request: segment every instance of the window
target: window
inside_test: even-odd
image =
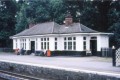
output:
[[[57,41],[57,38],[55,38],[55,41]]]
[[[83,37],[83,50],[86,50],[86,37]]]
[[[46,38],[44,38],[44,41],[46,41]]]
[[[76,37],[65,37],[64,40],[64,50],[76,50]]]
[[[46,42],[44,42],[44,49],[46,49]]]
[[[41,38],[41,49],[45,49],[45,50],[49,49],[49,38]]]
[[[72,42],[68,42],[68,50],[72,50]]]
[[[83,37],[83,40],[86,40],[86,37]]]
[[[55,50],[57,50],[57,38],[55,38]]]
[[[73,49],[76,50],[76,42],[73,42]]]
[[[43,42],[41,42],[41,49],[43,49]]]
[[[64,50],[67,50],[67,42],[64,42]]]
[[[83,44],[83,49],[86,50],[86,41],[84,41]]]
[[[49,49],[49,42],[47,42],[47,49]]]
[[[97,37],[91,37],[91,40],[97,40]]]
[[[63,39],[66,40],[66,37]]]
[[[47,41],[49,41],[49,38],[47,38]]]
[[[72,40],[72,37],[68,37],[68,40]]]
[[[76,40],[76,37],[73,37],[73,40]]]
[[[41,41],[43,41],[43,38],[41,38]]]

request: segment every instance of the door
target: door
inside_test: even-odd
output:
[[[35,41],[31,41],[31,52],[34,53],[35,51]]]
[[[93,56],[96,56],[97,54],[97,40],[90,40],[90,48]]]

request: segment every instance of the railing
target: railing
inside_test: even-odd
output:
[[[101,56],[104,57],[111,57],[112,55],[112,48],[101,48]]]
[[[13,52],[15,51],[11,48],[0,48],[0,52]]]
[[[116,64],[117,66],[120,65],[120,48],[118,48],[115,53],[116,57]]]

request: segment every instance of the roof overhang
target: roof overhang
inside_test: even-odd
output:
[[[109,35],[107,36],[111,35],[115,35],[112,33],[71,33],[67,34],[47,34],[39,35],[35,35],[23,36],[10,36],[10,39],[19,38],[25,38],[38,37],[50,37],[54,36],[58,37],[63,36],[67,36],[80,35],[89,35],[87,36],[94,35]]]

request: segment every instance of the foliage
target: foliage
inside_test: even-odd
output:
[[[16,33],[18,33],[22,31],[27,28],[30,23],[37,23],[50,21],[54,21],[62,25],[66,14],[70,12],[73,17],[74,22],[79,22],[95,30],[97,30],[103,32],[111,32],[115,33],[115,36],[111,40],[117,43],[120,41],[120,31],[119,33],[120,25],[120,3],[119,1],[105,0],[94,1],[86,0],[80,0],[82,1],[76,0],[20,0],[18,1],[14,0],[10,0],[4,1],[6,0],[1,0],[0,3],[0,39],[2,39],[9,40],[9,36],[11,36]],[[115,40],[112,40],[113,39]]]
[[[16,33],[18,33],[24,30],[28,27],[28,23],[26,15],[26,4],[22,4],[22,6],[19,12],[17,13],[16,18],[17,24],[16,22],[15,29]]]
[[[9,43],[10,39],[9,41],[9,36],[13,35],[14,34],[15,22],[16,24],[15,17],[17,9],[16,2],[17,1],[12,0],[4,1],[6,0],[1,0],[0,3],[0,48],[3,42],[4,43]],[[3,46],[10,46],[5,44],[4,44]]]
[[[108,24],[110,25],[109,30],[114,33],[114,37],[113,35],[111,40],[117,48],[118,47],[120,46],[120,2],[112,2],[111,5],[111,9],[110,9],[108,14],[109,18],[109,20]]]
[[[8,39],[9,36],[13,34],[14,34],[14,29],[15,21],[16,7],[15,1],[10,0],[8,1],[2,1],[4,0],[0,1],[0,6],[1,4],[0,9],[0,39]]]

